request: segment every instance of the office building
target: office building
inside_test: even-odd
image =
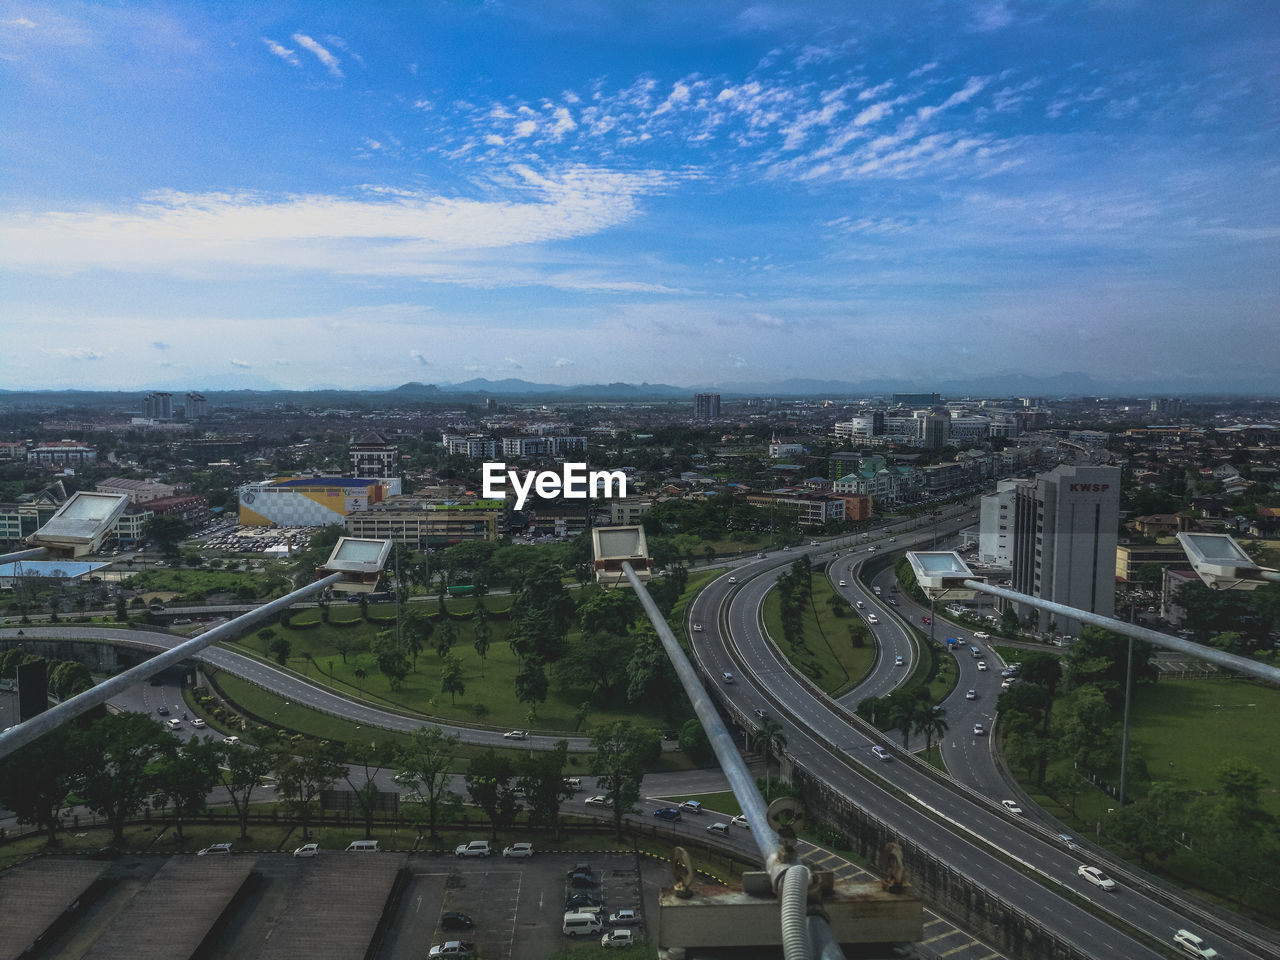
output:
[[[1015,491],[1019,485],[1019,481],[1005,480],[999,482],[995,493],[981,497],[978,553],[981,564],[1003,567],[1011,567],[1013,562],[1013,523]]]
[[[695,419],[703,420],[720,418],[721,412],[721,394],[699,393],[694,395],[694,415]]]
[[[1108,616],[1113,615],[1121,469],[1107,466],[1064,465],[1014,489],[1013,589],[1046,600]],[[1018,612],[1023,617],[1034,614],[1043,633],[1054,622],[1058,632],[1076,634],[1081,624],[1027,607]]]

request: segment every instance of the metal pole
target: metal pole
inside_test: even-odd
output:
[[[1171,649],[1274,684],[1280,684],[1280,668],[1262,663],[1115,619],[992,585],[979,580],[965,579],[962,583],[964,588],[999,597],[1047,611],[1119,634],[1148,642],[1162,648]]]
[[[343,578],[341,574],[333,574],[250,611],[235,619],[153,657],[0,734],[0,759],[39,738],[64,723],[105,702],[113,696],[216,643],[234,638],[254,624],[270,617],[297,602],[315,594]]]
[[[38,560],[47,558],[49,555],[47,549],[42,547],[38,547],[0,555],[0,563],[15,562],[23,560]]]

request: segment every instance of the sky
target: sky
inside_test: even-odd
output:
[[[6,3],[0,14],[0,312],[0,389],[360,388],[515,377],[543,383],[654,382],[697,386],[790,379],[966,378],[1016,371],[1040,378],[1075,371],[1116,382],[1280,383],[1280,5],[1268,0],[869,2],[678,0],[432,0],[428,2]]]

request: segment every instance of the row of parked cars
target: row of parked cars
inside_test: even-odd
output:
[[[562,932],[571,938],[600,935],[601,946],[607,948],[627,947],[637,942],[634,927],[641,923],[641,918],[636,908],[623,908],[605,914],[602,898],[595,892],[598,881],[590,864],[582,863],[573,867],[566,874],[567,889],[562,920]]]

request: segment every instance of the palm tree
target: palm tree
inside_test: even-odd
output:
[[[915,725],[921,702],[910,696],[891,696],[887,720],[889,726],[898,730],[902,734],[904,749],[908,747],[910,733]]]
[[[782,725],[770,716],[761,718],[757,732],[757,742],[761,744],[765,755],[766,773],[766,793],[770,793],[771,781],[769,770],[769,762],[775,751],[780,752],[785,749],[787,742]]]
[[[931,747],[933,738],[942,738],[950,727],[944,718],[942,708],[933,708],[921,703],[926,708],[918,714],[913,724],[913,732],[925,734],[926,742],[926,753]]]

